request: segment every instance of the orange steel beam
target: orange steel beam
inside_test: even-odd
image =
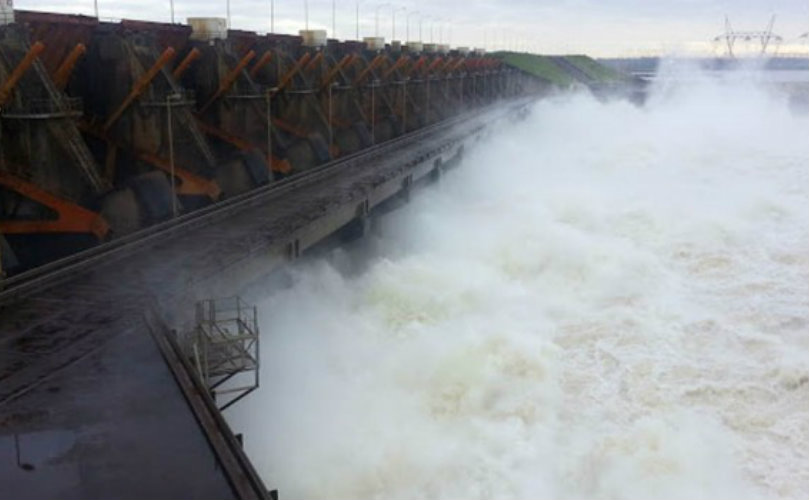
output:
[[[438,58],[432,62],[427,68],[424,73],[427,74],[433,73],[439,66],[445,62],[446,61],[442,58]]]
[[[251,78],[254,78],[258,72],[260,70],[270,62],[272,58],[272,52],[268,50],[262,56],[250,70],[249,74]]]
[[[383,74],[383,78],[387,78],[394,72],[402,68],[406,64],[411,60],[408,56],[401,56],[396,62],[396,63]]]
[[[296,63],[281,79],[277,87],[278,90],[276,92],[283,90],[292,80],[292,79],[310,59],[312,54],[306,52]]]
[[[383,63],[386,58],[385,56],[380,54],[374,58],[364,70],[355,79],[353,83],[355,85],[357,85],[363,81],[368,74],[369,74],[380,65]]]
[[[32,46],[17,66],[13,70],[4,84],[0,88],[0,106],[4,106],[10,97],[13,90],[17,84],[27,71],[34,63],[36,59],[45,49],[45,45],[37,40]]]
[[[328,72],[321,85],[321,91],[328,87],[331,83],[344,68],[351,63],[356,56],[354,54],[350,54],[345,56]]]
[[[261,150],[261,148],[250,143],[242,138],[235,136],[209,124],[199,121],[200,129],[205,133],[225,142],[230,144],[238,149],[242,151],[249,151],[255,149]],[[269,166],[273,171],[286,174],[293,170],[287,160],[272,156],[271,162],[268,157]]]
[[[465,62],[465,60],[464,59],[460,59],[457,63],[453,65],[454,66],[447,71],[452,72],[458,70]]]
[[[78,43],[66,57],[54,74],[53,81],[56,87],[63,91],[69,82],[69,80],[74,68],[80,57],[86,52],[86,48],[84,44]]]
[[[316,56],[309,62],[304,70],[304,72],[309,73],[315,68],[318,63],[320,63],[323,59],[323,53],[319,52],[317,56]]]
[[[284,120],[277,118],[273,118],[272,123],[278,128],[294,135],[301,138],[308,138],[309,134],[303,129],[295,126]]]
[[[4,172],[0,171],[0,184],[18,193],[55,211],[58,217],[54,220],[27,220],[23,221],[7,220],[0,220],[0,232],[7,234],[55,233],[91,233],[100,240],[105,238],[110,229],[108,224],[101,215],[86,209],[72,202],[65,200],[43,190],[36,185]]]
[[[175,53],[174,49],[169,46],[161,55],[153,65],[136,81],[127,97],[116,110],[107,120],[102,127],[105,132],[109,130],[129,107],[147,88],[151,82],[168,62],[174,57]]]
[[[255,56],[255,51],[250,50],[240,61],[235,68],[228,73],[222,80],[218,89],[215,93],[202,107],[199,112],[203,113],[226,92],[231,88],[238,78],[239,74],[243,71]]]
[[[450,58],[452,59],[447,60],[446,64],[441,68],[441,72],[443,73],[447,73],[452,71],[451,67],[453,67],[459,60],[454,58]]]
[[[427,62],[427,58],[423,55],[410,69],[405,72],[408,76],[413,73],[419,71],[423,65]]]
[[[207,196],[213,201],[217,201],[221,195],[221,189],[215,181],[209,180],[195,174],[183,168],[177,166],[175,161],[174,171],[174,175],[181,180],[180,186],[175,188],[175,192],[180,195],[186,195]],[[169,160],[155,154],[130,148],[137,158],[171,175],[172,168]]]
[[[332,125],[338,128],[343,129],[348,128],[352,125],[350,121],[342,120],[337,117],[333,116],[332,119]]]
[[[221,194],[221,189],[215,181],[209,180],[191,172],[174,162],[174,175],[181,180],[180,186],[175,188],[175,193],[183,195],[190,195],[207,196],[214,201],[218,200]],[[144,151],[116,141],[105,132],[91,126],[84,122],[79,122],[79,129],[105,141],[111,146],[131,152],[136,158],[171,175],[171,164],[169,160],[152,153]]]
[[[172,74],[174,79],[178,81],[191,65],[194,61],[200,57],[201,53],[197,48],[193,48],[186,56],[181,62],[174,70]]]

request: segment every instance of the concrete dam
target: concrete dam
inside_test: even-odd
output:
[[[638,97],[636,83],[581,56],[549,58],[419,42],[337,41],[316,30],[293,36],[230,30],[218,19],[190,19],[187,25],[128,20],[105,22],[93,17],[12,10],[0,28],[0,393],[0,448],[7,459],[0,468],[0,485],[14,498],[76,497],[137,498],[270,498],[278,494],[271,478],[260,478],[242,449],[243,436],[234,434],[220,413],[255,389],[260,365],[255,309],[238,297],[253,284],[330,237],[352,240],[365,235],[374,216],[407,203],[413,190],[441,179],[486,134],[507,122],[523,118],[532,102],[574,86],[599,94]]]

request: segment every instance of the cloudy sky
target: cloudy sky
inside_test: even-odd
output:
[[[501,48],[522,49],[546,53],[585,53],[596,56],[631,56],[666,53],[720,50],[709,41],[724,31],[724,16],[728,14],[735,30],[763,30],[774,13],[777,17],[774,31],[785,38],[783,50],[809,52],[809,45],[798,43],[798,37],[809,30],[809,0],[468,0],[395,0],[391,3],[380,0],[360,1],[360,36],[374,36],[376,15],[379,11],[379,35],[390,39],[392,30],[392,9],[397,7],[396,39],[405,38],[406,19],[410,13],[410,39],[417,39],[421,20],[422,41],[449,42],[456,46],[485,46],[490,49]],[[160,21],[170,20],[170,0],[97,0],[100,18],[133,18]],[[270,25],[270,0],[230,0],[231,22],[233,28],[267,32]],[[275,32],[295,33],[305,25],[305,0],[275,0]],[[175,19],[179,21],[189,17],[226,16],[227,0],[174,0]],[[15,8],[76,13],[94,15],[94,0],[14,0]],[[334,0],[336,7],[336,33],[338,38],[355,38],[355,0]],[[332,0],[308,0],[309,28],[332,30]]]

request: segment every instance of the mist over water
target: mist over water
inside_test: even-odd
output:
[[[676,85],[663,78],[644,109],[621,102],[601,103],[581,94],[537,103],[527,121],[500,130],[468,154],[462,166],[401,210],[379,221],[379,233],[358,248],[296,266],[292,287],[272,293],[261,306],[263,374],[261,391],[236,406],[229,418],[237,432],[245,432],[246,449],[266,481],[288,498],[807,498],[809,490],[809,118],[790,113],[785,97],[761,87],[753,75],[726,80],[706,79]]]

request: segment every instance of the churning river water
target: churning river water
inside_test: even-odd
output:
[[[377,233],[358,247],[297,265],[291,286],[271,293],[261,305],[263,388],[235,407],[228,416],[236,432],[245,432],[246,450],[267,482],[285,498],[809,498],[809,118],[789,111],[788,98],[761,86],[754,74],[680,84],[661,78],[644,108],[621,102],[601,103],[586,95],[565,95],[538,103],[526,121],[501,127],[468,154],[462,165],[402,209],[377,221]]]

